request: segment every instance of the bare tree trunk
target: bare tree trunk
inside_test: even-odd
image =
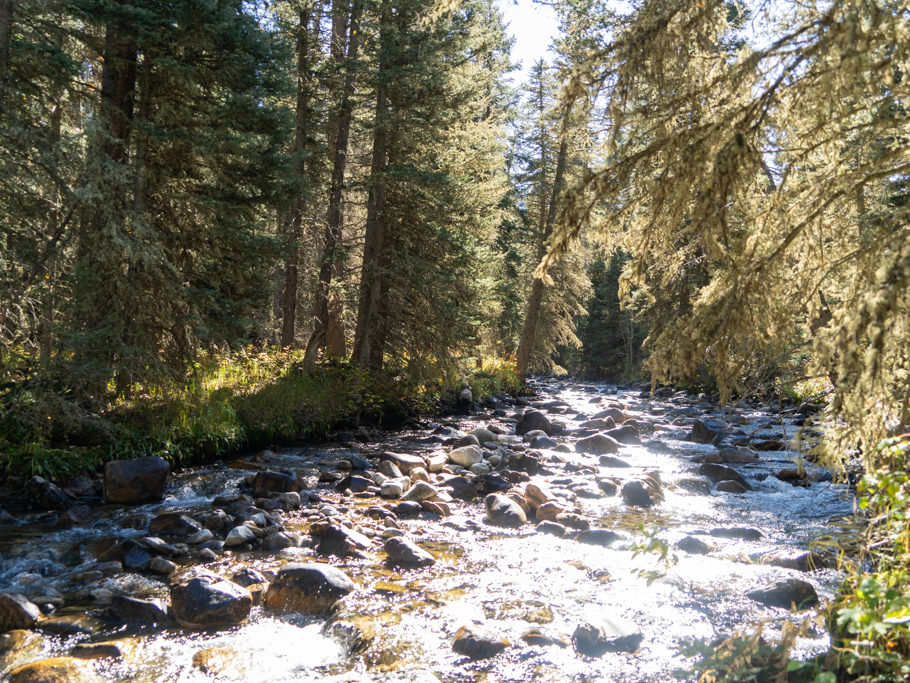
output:
[[[384,208],[385,204],[385,173],[387,161],[387,129],[388,109],[386,76],[384,72],[388,69],[390,0],[383,0],[382,9],[380,76],[377,88],[373,146],[370,175],[365,238],[359,295],[358,311],[352,359],[359,367],[374,370],[381,370],[382,360],[381,354],[377,359],[377,330],[381,323],[378,313],[381,309],[380,302],[383,290],[382,258],[385,238]]]
[[[55,304],[52,287],[41,302],[41,309],[39,331],[39,352],[42,365],[46,367],[50,364],[53,348],[54,310]],[[55,181],[51,186],[49,200],[51,207],[48,217],[47,238],[50,242],[54,239],[60,228],[60,194],[59,187]],[[55,150],[60,138],[62,125],[62,103],[58,100],[51,114],[50,137],[51,148]],[[50,282],[54,281],[54,270],[52,259],[46,269]]]
[[[517,372],[521,378],[527,376],[530,355],[536,335],[544,287],[543,279],[534,278],[524,323],[517,352]],[[558,195],[561,188],[567,153],[567,140],[563,137],[559,148],[556,168],[544,229],[540,237],[537,254],[537,262],[541,261],[546,253],[547,243],[552,231],[556,213]]]
[[[313,6],[308,3],[300,11],[298,20],[296,48],[297,54],[297,91],[295,145],[295,169],[298,179],[303,179],[306,171],[305,153],[309,120],[311,77],[310,53],[314,37],[311,32],[310,25],[313,13]],[[302,194],[297,198],[291,212],[287,235],[288,243],[288,251],[285,264],[285,280],[281,302],[282,320],[280,343],[283,348],[294,345],[296,334],[296,318],[299,278],[299,269],[301,246],[304,237],[303,216],[306,206],[305,198]]]
[[[325,345],[334,317],[337,324],[337,307],[330,302],[332,281],[338,271],[339,246],[343,236],[343,193],[350,129],[354,104],[355,73],[354,62],[357,58],[360,41],[359,27],[362,10],[362,0],[354,0],[351,10],[344,82],[337,118],[337,127],[334,134],[333,167],[330,189],[329,204],[324,240],[324,249],[321,261],[316,295],[315,318],[315,329],[307,345],[304,364],[307,371],[312,370],[318,351]],[[344,351],[342,334],[342,356]],[[336,42],[333,38],[333,51]],[[337,347],[337,330],[335,342]]]

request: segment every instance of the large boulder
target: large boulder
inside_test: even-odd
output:
[[[162,500],[170,470],[169,462],[158,456],[148,456],[129,460],[112,461],[105,464],[103,489],[105,501],[113,503],[144,503]]]
[[[600,617],[579,624],[572,636],[572,641],[576,651],[587,656],[598,657],[608,652],[633,652],[637,650],[643,638],[641,631],[638,626],[629,621],[617,618]]]
[[[520,527],[527,522],[527,518],[521,506],[516,502],[503,494],[491,493],[484,500],[485,505],[487,512],[487,519],[492,525],[514,528]]]
[[[249,615],[252,605],[252,596],[248,589],[205,570],[192,569],[178,575],[173,579],[170,589],[172,611],[175,619],[182,627],[192,629],[201,629],[232,626],[243,622]]]
[[[354,589],[354,584],[345,573],[327,564],[315,563],[292,563],[281,568],[276,577],[269,585],[264,598],[264,606],[278,613],[297,612],[307,614],[326,614],[336,602]]]
[[[598,433],[578,440],[575,445],[576,452],[598,455],[616,453],[619,451],[619,443],[611,437],[602,433]]]
[[[539,430],[544,431],[548,436],[552,436],[556,433],[554,427],[549,419],[541,412],[537,410],[530,410],[523,413],[518,420],[516,427],[516,434],[523,435],[530,431]]]
[[[141,599],[120,595],[114,595],[104,614],[105,619],[115,624],[148,627],[167,624],[170,620],[167,613],[167,605],[163,600],[153,599]]]
[[[16,593],[1,593],[0,598],[0,633],[16,629],[31,629],[42,615],[39,608],[28,600],[24,595]]]

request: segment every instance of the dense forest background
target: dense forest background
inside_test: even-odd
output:
[[[881,596],[902,583],[908,534],[904,523],[910,414],[910,10],[895,0],[751,3],[723,0],[553,1],[562,25],[552,64],[537,63],[525,83],[514,85],[503,18],[491,0],[0,0],[0,470],[8,476],[72,477],[116,456],[155,452],[177,461],[317,435],[342,424],[399,417],[470,385],[476,398],[519,385],[528,373],[556,372],[615,381],[694,382],[727,400],[745,396],[783,397],[815,406],[813,455],[837,467],[861,461],[875,517]],[[906,604],[874,619],[883,655],[908,649]]]

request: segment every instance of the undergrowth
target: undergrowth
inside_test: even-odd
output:
[[[106,405],[91,408],[56,382],[39,375],[0,386],[0,474],[6,479],[34,475],[59,481],[94,472],[107,460],[157,454],[178,465],[201,461],[248,449],[320,439],[335,429],[394,423],[408,416],[441,408],[467,381],[477,401],[498,392],[517,392],[521,385],[511,363],[494,359],[474,359],[458,368],[440,369],[434,377],[416,380],[401,372],[374,377],[346,362],[332,361],[318,366],[311,374],[304,371],[302,351],[248,349],[203,355],[181,379],[130,387],[129,396],[109,396]]]

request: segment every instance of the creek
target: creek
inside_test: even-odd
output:
[[[531,384],[537,395],[516,399],[501,397],[484,409],[395,432],[345,434],[327,445],[261,452],[223,463],[171,473],[163,501],[140,505],[101,504],[89,498],[75,521],[61,513],[17,513],[0,520],[0,593],[24,594],[45,613],[32,628],[0,635],[0,680],[39,680],[15,677],[24,665],[54,657],[88,656],[68,680],[155,681],[589,681],[688,681],[693,663],[679,651],[691,639],[713,640],[760,625],[772,641],[787,623],[800,625],[794,654],[805,658],[828,650],[829,636],[814,607],[792,611],[752,592],[788,579],[809,583],[821,602],[831,599],[839,583],[838,549],[855,545],[862,530],[852,517],[852,491],[812,464],[801,461],[793,446],[803,416],[793,408],[781,412],[747,401],[727,408],[690,393],[662,391],[657,398],[640,389],[541,379]],[[296,562],[328,563],[346,573],[355,586],[327,615],[276,613],[257,600],[243,623],[191,630],[165,618],[154,626],[112,618],[109,606],[118,594],[163,604],[171,598],[168,573],[199,565],[225,578],[246,576],[254,595],[284,566]],[[402,504],[388,476],[407,464],[388,453],[421,457],[435,495],[420,503]],[[592,655],[579,645],[579,626],[606,618],[632,627],[635,644]],[[530,513],[528,522],[511,527],[485,508],[484,495],[512,493],[532,510],[546,500],[553,514]],[[408,538],[433,556],[429,567],[390,563],[383,544],[391,537]],[[264,471],[294,474],[300,498],[250,489],[255,475]],[[481,464],[462,476],[447,455],[460,444],[471,446],[477,429]],[[452,649],[460,628],[475,629],[495,654]],[[526,414],[539,410],[550,433],[515,434]],[[242,520],[256,533],[247,543],[223,547],[228,531]],[[199,526],[148,528],[171,513],[186,515]],[[616,447],[589,437],[606,433],[625,442]],[[407,490],[422,471],[399,483]],[[90,646],[113,642],[111,652]]]

